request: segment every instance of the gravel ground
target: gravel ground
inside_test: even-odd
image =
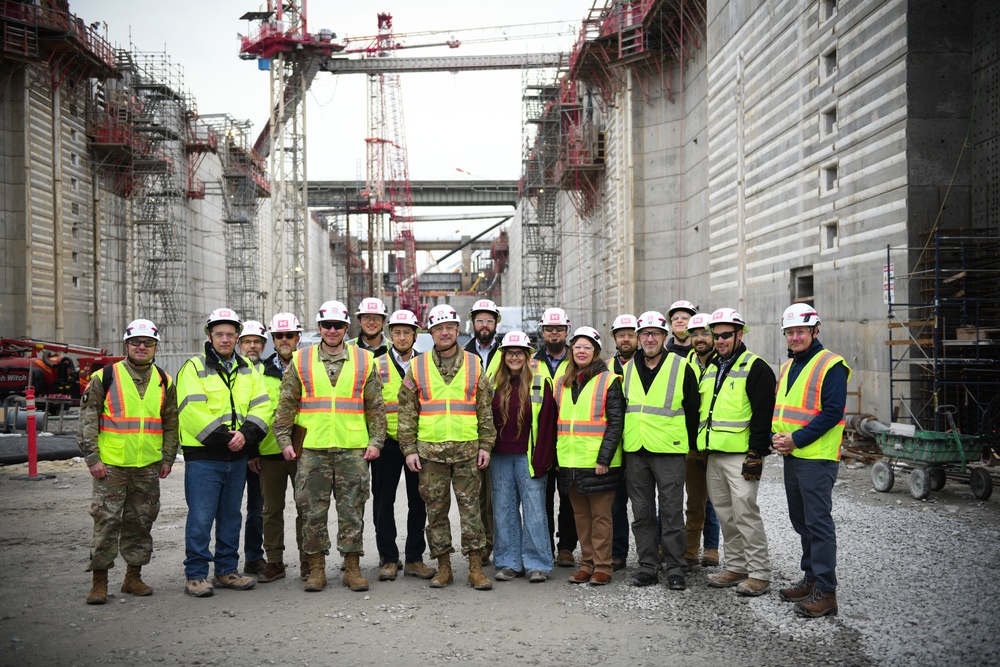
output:
[[[41,471],[57,473],[55,479],[37,482],[13,481],[25,466],[6,467],[0,475],[0,554],[7,575],[0,580],[0,665],[139,665],[154,664],[255,665],[384,664],[393,660],[418,665],[442,663],[560,665],[604,663],[618,665],[1000,665],[1000,516],[997,498],[975,501],[967,486],[952,482],[923,502],[912,499],[901,482],[887,494],[872,491],[868,469],[842,466],[833,501],[839,540],[839,617],[800,620],[775,593],[750,599],[704,585],[709,570],[695,568],[683,593],[659,586],[637,589],[626,583],[635,565],[633,552],[627,570],[606,587],[572,586],[562,581],[572,571],[556,567],[551,581],[538,585],[496,582],[493,592],[478,592],[462,585],[467,570],[463,559],[456,558],[456,585],[437,591],[412,578],[383,583],[375,581],[376,558],[370,524],[366,529],[367,554],[361,564],[373,584],[369,593],[353,594],[340,586],[335,557],[329,560],[330,587],[322,593],[304,594],[297,578],[287,578],[246,592],[218,591],[212,599],[196,600],[183,596],[183,465],[163,483],[163,508],[155,530],[156,554],[143,573],[157,594],[138,599],[116,593],[125,569],[121,564],[112,571],[109,604],[93,608],[84,604],[90,577],[85,571],[91,522],[88,514],[90,479],[81,463],[40,463]],[[759,498],[770,545],[775,589],[798,579],[798,539],[788,523],[779,460],[769,456]]]

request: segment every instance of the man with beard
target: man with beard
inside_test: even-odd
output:
[[[552,380],[556,385],[556,379],[564,374],[568,364],[569,348],[566,342],[570,323],[567,313],[562,308],[548,308],[543,313],[540,323],[540,327],[544,345],[532,358],[532,368],[535,373]],[[556,532],[555,511],[555,498],[558,488],[558,461],[549,472],[546,490],[546,503],[551,545],[556,552],[556,564],[561,567],[576,567],[574,553],[577,543],[577,533],[574,513],[568,493],[559,492],[558,533]],[[558,545],[554,538],[558,535]]]
[[[621,483],[616,491],[612,507],[613,534],[612,555],[613,570],[617,571],[625,568],[629,546],[629,530],[627,504],[628,498],[624,473],[621,477]],[[636,319],[632,314],[621,314],[614,320],[611,332],[617,350],[613,362],[611,370],[621,378],[624,378],[624,365],[633,358],[637,348]],[[623,472],[625,466],[623,457]]]
[[[494,301],[487,299],[482,299],[475,302],[469,312],[469,318],[473,325],[474,337],[467,344],[464,349],[474,355],[478,359],[488,378],[493,378],[499,367],[502,355],[497,354],[500,340],[496,335],[497,326],[501,320],[500,312]],[[492,497],[492,485],[487,467],[481,471],[480,507],[486,539],[486,548],[483,553],[483,563],[488,564],[493,549],[494,523]]]

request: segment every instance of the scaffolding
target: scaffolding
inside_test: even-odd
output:
[[[887,248],[884,289],[888,312],[889,404],[892,420],[912,423],[923,430],[947,431],[950,427],[949,415],[964,433],[979,434],[1000,406],[1000,298],[996,290],[1000,282],[1000,238],[970,231],[936,231],[924,248]],[[905,301],[895,301],[895,265],[915,267],[900,291],[909,295]]]
[[[222,142],[217,150],[223,171],[218,185],[222,196],[226,246],[226,303],[244,318],[265,321],[265,310],[268,293],[264,288],[262,270],[259,262],[261,237],[259,222],[260,207],[263,199],[270,196],[270,182],[262,159],[251,146],[251,121],[237,119],[229,114],[216,114],[202,117],[203,121]]]

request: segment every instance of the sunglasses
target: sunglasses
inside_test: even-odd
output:
[[[326,330],[333,329],[338,331],[347,329],[348,324],[341,322],[321,321],[319,323],[319,327]]]
[[[564,331],[568,328],[561,325],[546,325],[542,327],[542,331],[548,333]]]
[[[712,337],[716,340],[728,340],[733,337],[737,333],[734,331],[729,331],[721,333],[712,333]]]
[[[299,334],[294,332],[287,332],[285,333],[279,332],[271,334],[273,340],[279,340],[294,339]]]
[[[128,339],[127,344],[131,347],[135,347],[135,348],[143,346],[150,349],[156,347],[157,343],[154,341],[150,341],[134,339]]]

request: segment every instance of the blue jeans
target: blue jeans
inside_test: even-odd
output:
[[[246,474],[246,517],[244,531],[244,558],[246,562],[264,559],[263,540],[263,507],[264,501],[260,483],[260,476],[248,468]]]
[[[214,561],[216,576],[222,576],[236,571],[238,566],[238,550],[242,518],[241,508],[247,468],[245,458],[233,461],[190,460],[186,462],[184,480],[186,501],[188,509],[185,531],[185,575],[187,579],[198,579],[207,578],[209,573],[209,563]],[[213,523],[215,524],[215,558],[210,549],[211,534]]]
[[[548,573],[552,567],[546,508],[546,477],[530,478],[526,454],[494,454],[490,462],[490,476],[493,497],[494,533],[494,560],[496,569],[511,568],[516,571],[537,570]]]
[[[720,536],[720,525],[713,506],[709,498],[706,502],[706,513],[703,534],[703,543],[705,549],[718,549]]]
[[[836,568],[836,533],[832,513],[832,489],[839,472],[840,461],[801,459],[788,455],[784,460],[784,479],[790,519],[795,532],[800,536],[802,547],[801,567],[806,577],[815,578],[817,588],[827,592],[835,592],[837,587]]]

